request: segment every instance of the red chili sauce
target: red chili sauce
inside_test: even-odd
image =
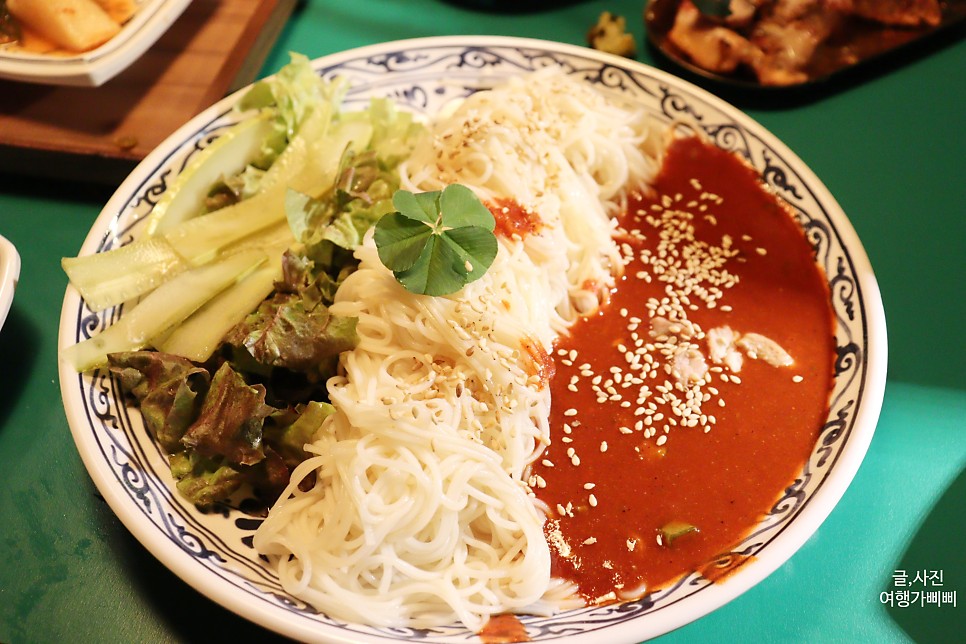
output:
[[[517,615],[511,614],[498,614],[490,617],[478,635],[484,644],[512,644],[530,641],[529,634]]]
[[[772,507],[806,462],[827,414],[834,361],[833,319],[827,285],[802,231],[776,197],[764,188],[756,172],[737,157],[696,139],[681,139],[671,144],[651,195],[634,199],[620,223],[625,254],[632,256],[606,307],[578,323],[556,346],[551,423],[553,442],[533,468],[531,486],[551,510],[546,530],[553,557],[553,575],[574,581],[588,602],[634,597],[668,584],[689,571],[702,569],[735,546]],[[710,360],[707,338],[699,332],[726,325],[739,334],[756,333],[775,341],[795,360],[791,366],[776,366],[744,354],[740,372]],[[663,353],[685,342],[699,350],[709,370],[698,385],[687,379],[681,384],[665,369]],[[689,319],[691,336],[680,332],[681,324],[655,338],[652,313]],[[669,541],[660,531],[673,521],[698,528]],[[629,367],[638,348],[652,357]],[[687,279],[687,266],[701,278]],[[683,276],[670,287],[668,275]]]
[[[494,216],[495,224],[494,233],[509,239],[516,237],[522,238],[537,232],[543,227],[543,223],[535,212],[525,209],[512,199],[499,198],[487,203],[487,207]]]

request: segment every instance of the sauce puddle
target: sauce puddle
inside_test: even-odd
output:
[[[773,506],[806,462],[827,414],[835,348],[828,288],[804,234],[775,196],[763,188],[755,171],[732,155],[696,139],[679,139],[670,146],[652,196],[634,199],[620,223],[626,270],[605,308],[580,322],[556,346],[551,423],[553,443],[533,467],[530,484],[551,512],[545,528],[551,548],[554,575],[576,582],[581,595],[591,603],[641,596],[694,569],[714,570],[713,562],[730,551]],[[762,336],[778,344],[795,362],[783,367],[769,362],[761,344],[731,344],[723,357],[713,360],[709,338],[750,341]],[[663,532],[669,524],[697,528],[677,536]]]

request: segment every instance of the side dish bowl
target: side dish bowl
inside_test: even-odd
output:
[[[20,272],[21,263],[19,254],[15,246],[4,237],[0,235],[0,329],[3,326],[12,304]]]
[[[734,550],[746,562],[718,584],[695,572],[636,601],[569,611],[550,617],[520,617],[531,641],[634,642],[658,636],[705,615],[748,590],[788,560],[817,529],[844,494],[868,449],[881,407],[886,375],[886,330],[878,286],[864,250],[845,214],[818,178],[779,140],[743,113],[702,90],[668,74],[634,62],[579,47],[543,41],[502,37],[460,36],[389,42],[316,59],[312,66],[324,77],[344,76],[351,82],[345,108],[363,107],[371,97],[384,96],[419,114],[432,115],[450,102],[508,77],[553,64],[584,81],[634,98],[642,108],[664,123],[687,120],[716,145],[742,155],[789,206],[815,250],[816,260],[827,276],[834,314],[837,354],[830,412],[804,468],[774,507]],[[203,514],[175,491],[164,454],[144,429],[139,414],[127,406],[114,379],[104,371],[80,375],[61,364],[60,375],[62,395],[73,438],[94,483],[119,518],[152,554],[193,588],[245,618],[300,641],[365,641],[418,640],[438,642],[477,641],[476,635],[456,626],[433,630],[383,629],[335,621],[288,594],[250,545],[258,519],[237,508]],[[123,245],[143,234],[145,217],[180,170],[240,116],[231,109],[240,95],[234,94],[192,119],[142,162],[111,198],[94,224],[80,252],[87,255]],[[72,288],[67,288],[59,331],[62,348],[101,331],[125,313],[120,307],[93,314]]]
[[[906,27],[876,23],[868,20],[855,20],[835,30],[830,38],[819,43],[809,61],[800,69],[805,73],[803,79],[785,84],[766,84],[759,81],[751,69],[741,64],[734,72],[724,73],[703,67],[690,58],[675,42],[671,34],[682,0],[647,0],[644,12],[644,23],[647,40],[673,68],[718,89],[735,89],[745,92],[763,92],[771,95],[814,88],[858,71],[872,70],[911,52],[916,48],[949,34],[955,37],[955,30],[962,32],[966,18],[966,0],[950,0],[940,3],[941,15],[937,24]],[[711,32],[696,30],[712,52],[719,46]],[[915,3],[908,3],[904,8],[911,11],[915,8]]]
[[[40,84],[95,87],[103,84],[127,68],[161,37],[189,5],[190,0],[138,0],[138,10],[117,35],[102,45],[90,51],[74,54],[44,54],[25,52],[11,46],[0,46],[0,78]]]

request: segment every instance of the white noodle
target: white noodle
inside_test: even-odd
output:
[[[272,561],[286,590],[334,618],[383,626],[427,627],[458,622],[478,631],[490,615],[505,612],[547,613],[580,603],[569,584],[550,577],[550,552],[543,532],[544,510],[525,485],[528,467],[549,442],[550,392],[542,369],[557,337],[582,313],[599,306],[621,268],[619,252],[612,238],[614,216],[625,186],[650,182],[657,161],[641,152],[649,130],[642,115],[551,69],[472,95],[450,115],[435,123],[401,170],[404,188],[433,191],[451,183],[464,183],[484,199],[509,198],[538,214],[544,226],[524,239],[500,239],[499,253],[485,276],[449,297],[430,297],[408,293],[380,262],[370,233],[356,254],[361,266],[339,287],[332,313],[358,317],[359,345],[340,358],[340,375],[327,382],[335,413],[326,420],[307,449],[314,455],[295,470],[289,486],[255,535],[254,547]]]

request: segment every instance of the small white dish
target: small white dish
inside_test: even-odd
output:
[[[819,527],[841,498],[865,455],[876,426],[885,387],[887,349],[885,319],[877,283],[861,243],[843,211],[819,179],[790,149],[748,116],[709,93],[662,71],[586,48],[539,40],[486,36],[455,36],[384,43],[317,59],[313,67],[324,77],[344,76],[350,83],[345,108],[360,109],[373,97],[388,97],[418,114],[430,115],[477,89],[547,65],[555,65],[586,82],[631,96],[652,116],[667,124],[683,117],[699,125],[712,143],[742,155],[788,203],[816,251],[815,257],[828,279],[838,353],[829,414],[806,465],[786,494],[734,550],[752,557],[722,583],[713,583],[696,572],[639,600],[564,612],[550,617],[521,616],[530,641],[637,642],[658,636],[697,619],[741,595],[787,561]],[[429,630],[375,628],[334,620],[284,592],[277,576],[249,545],[259,520],[239,508],[204,514],[177,494],[163,451],[145,430],[138,412],[127,406],[114,379],[104,371],[79,375],[61,364],[60,381],[65,410],[77,448],[96,486],[123,523],[152,554],[193,588],[245,618],[299,641],[378,642],[413,640],[432,642],[479,642],[481,638],[458,625]],[[241,93],[233,94],[195,117],[148,156],[122,184],[100,214],[81,249],[81,255],[102,252],[143,235],[145,218],[178,171],[240,116],[231,110]],[[120,309],[91,313],[73,288],[66,289],[59,339],[62,348],[95,334],[124,314]]]
[[[40,84],[95,87],[103,84],[125,69],[140,57],[162,35],[190,4],[190,0],[138,0],[139,9],[115,37],[93,50],[77,54],[41,54],[25,52],[13,46],[0,46],[0,78]]]
[[[20,274],[21,262],[18,252],[14,245],[4,237],[0,235],[0,328],[2,328],[11,307]]]

